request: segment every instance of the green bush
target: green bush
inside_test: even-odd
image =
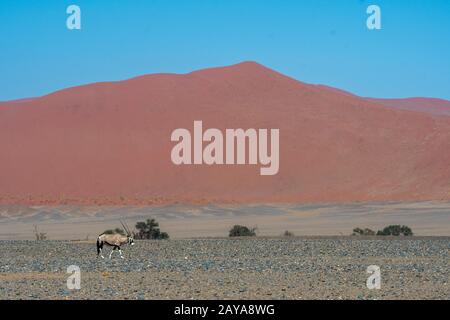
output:
[[[354,230],[353,228],[353,234],[351,235],[365,235],[370,236],[375,235],[375,231],[372,230],[368,228],[363,229],[359,228],[355,228]]]
[[[155,219],[151,218],[152,219],[148,219],[144,222],[137,222],[135,227],[137,230],[137,232],[134,232],[134,238],[137,239],[168,239],[169,237],[168,233],[164,232],[161,232],[159,228],[159,224]]]
[[[399,235],[406,236],[412,236],[413,234],[412,230],[408,226],[402,225],[403,226],[397,225],[391,225],[386,227],[382,230],[377,231],[377,235],[386,236],[392,235],[393,236],[401,236]]]
[[[126,233],[123,229],[117,228],[113,229],[109,229],[104,231],[103,234],[117,234],[126,235]]]
[[[287,230],[286,230],[283,235],[286,237],[292,237],[295,235],[293,233]]]
[[[240,225],[236,225],[232,227],[229,232],[229,237],[235,237],[252,236],[256,236],[256,228],[251,228],[251,229],[245,226]]]

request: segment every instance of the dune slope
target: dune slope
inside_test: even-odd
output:
[[[146,204],[180,202],[194,203],[217,202],[328,202],[414,200],[441,200],[450,198],[450,117],[401,109],[324,87],[302,83],[253,62],[247,62],[236,65],[202,70],[186,74],[153,74],[118,82],[98,83],[66,89],[43,97],[0,104],[0,203],[62,204],[67,203],[102,204]],[[259,165],[175,166],[169,158],[173,144],[170,140],[171,132],[178,127],[192,130],[193,120],[202,120],[204,128],[280,128],[280,170],[276,176],[260,176]]]

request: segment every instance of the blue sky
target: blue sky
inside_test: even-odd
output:
[[[234,64],[246,60],[253,60],[300,80],[311,83],[320,83],[340,88],[363,96],[382,97],[398,97],[423,96],[450,99],[450,1],[445,0],[268,0],[90,0],[1,0],[0,5],[0,101],[41,95],[71,86],[100,81],[119,80],[148,73],[163,72],[183,73],[206,67]],[[371,4],[380,5],[382,12],[382,30],[371,31],[366,28],[366,7]],[[80,6],[82,14],[82,29],[69,31],[66,27],[66,7],[72,3]]]

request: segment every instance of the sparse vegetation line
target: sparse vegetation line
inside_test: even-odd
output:
[[[364,229],[358,227],[353,229],[353,231],[352,235],[356,235],[373,236],[375,235],[380,236],[412,236],[414,235],[411,228],[405,225],[389,225],[383,229],[376,232],[368,228],[364,228]]]

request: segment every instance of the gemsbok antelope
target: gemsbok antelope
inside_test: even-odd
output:
[[[121,246],[125,244],[134,245],[134,240],[128,227],[128,225],[120,220],[121,223],[127,235],[117,234],[119,233],[113,234],[106,234],[104,233],[98,236],[97,241],[97,254],[104,258],[102,254],[103,245],[105,244],[109,246],[113,247],[108,258],[111,259],[112,254],[117,248],[121,258],[124,258],[121,250]]]

